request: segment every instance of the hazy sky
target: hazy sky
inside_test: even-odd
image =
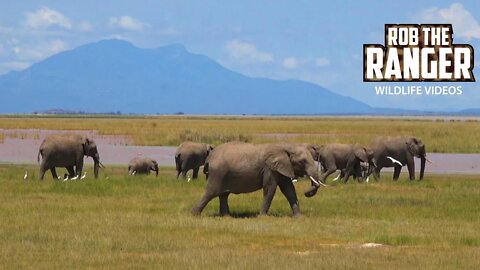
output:
[[[91,1],[10,1],[0,0],[0,74],[13,70],[20,70],[53,54],[87,43],[109,38],[125,39],[140,47],[156,47],[173,43],[182,43],[189,51],[206,55],[233,70],[250,76],[280,79],[299,79],[314,82],[340,94],[351,96],[374,106],[396,107],[418,109],[459,109],[480,106],[480,83],[463,83],[463,95],[455,97],[384,97],[374,95],[374,83],[362,83],[363,66],[362,51],[364,43],[383,43],[384,23],[452,23],[454,30],[454,43],[470,43],[476,50],[476,62],[475,77],[480,81],[480,0],[454,2],[440,1],[193,1]],[[457,85],[451,83],[439,85]]]

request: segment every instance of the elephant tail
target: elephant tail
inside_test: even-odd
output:
[[[203,169],[203,173],[206,175],[206,179],[208,180],[209,170],[208,172],[209,167],[209,163],[207,161],[204,165]]]

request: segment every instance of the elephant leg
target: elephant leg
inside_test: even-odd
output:
[[[82,173],[84,162],[83,156],[77,160],[76,167],[76,173],[75,177],[76,177],[80,178]]]
[[[221,216],[230,215],[230,212],[228,204],[228,196],[231,194],[229,193],[224,193],[219,196],[220,204],[220,214]]]
[[[383,167],[377,166],[378,167],[374,168],[373,173],[374,179],[378,182],[380,178],[380,172],[382,168]]]
[[[343,177],[342,181],[346,184],[351,174],[351,169],[345,169],[345,175]]]
[[[278,185],[281,191],[287,199],[291,207],[293,214],[293,216],[298,216],[302,213],[300,213],[299,203],[296,195],[295,188],[292,182],[287,179],[279,181]]]
[[[362,182],[364,179],[364,177],[362,173],[362,165],[359,163],[357,163],[355,167],[354,165],[353,178],[356,179],[358,183]]]
[[[326,183],[326,178],[337,170],[336,166],[332,166],[327,169],[325,173],[320,176],[320,180],[322,183]]]
[[[42,160],[41,165],[40,163],[39,179],[42,180],[44,179],[45,172],[49,169],[46,166],[45,162]]]
[[[394,170],[393,180],[396,181],[398,180],[402,167],[400,166],[396,166],[395,165]]]
[[[411,160],[409,157],[407,160],[407,167],[409,172],[409,176],[410,180],[415,180],[415,164],[412,156]]]
[[[69,166],[65,168],[67,169],[69,176],[69,178],[71,178],[75,177],[75,173],[74,166]]]
[[[199,170],[200,167],[195,167],[193,170],[193,174],[192,179],[197,179],[198,178],[198,174]]]
[[[52,176],[54,180],[58,180],[58,176],[56,172],[56,168],[55,167],[51,167],[50,169]]]
[[[260,215],[267,215],[267,214],[276,191],[277,184],[272,178],[272,173],[270,172],[265,172],[264,178],[263,191],[263,195],[264,195],[262,207],[260,213]]]
[[[187,173],[189,169],[188,166],[187,162],[184,160],[181,165],[180,167],[181,173],[182,178],[185,179],[187,178]]]
[[[210,201],[214,198],[218,196],[218,195],[208,191],[206,191],[206,192],[199,202],[198,203],[192,210],[192,214],[197,216],[200,215],[203,210]]]
[[[181,174],[181,170],[177,170],[177,174],[176,178],[177,180],[180,174]]]

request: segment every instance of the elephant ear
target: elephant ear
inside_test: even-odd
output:
[[[271,153],[269,154],[266,160],[266,164],[269,169],[273,171],[275,171],[291,179],[295,178],[294,170],[293,169],[288,152],[284,151],[277,151],[279,152]]]
[[[409,138],[406,142],[406,145],[408,150],[412,155],[416,156],[418,151],[417,150],[418,140],[416,138],[412,137],[413,138]]]
[[[90,139],[87,137],[83,137],[82,140],[82,144],[85,146],[90,144],[91,143],[91,139]]]
[[[356,157],[357,158],[363,162],[368,162],[368,157],[366,149],[363,148],[363,147],[359,147],[354,150],[354,154]]]
[[[311,154],[313,159],[316,161],[319,161],[319,155],[320,147],[317,146],[312,144],[309,144],[307,147]]]
[[[87,148],[86,147],[90,144],[91,140],[87,137],[82,137],[82,146],[84,153],[85,156],[87,152]]]
[[[207,156],[214,148],[214,146],[210,144],[207,144]]]

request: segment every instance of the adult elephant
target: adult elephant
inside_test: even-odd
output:
[[[199,168],[204,164],[206,159],[209,154],[213,149],[213,146],[209,144],[198,143],[197,142],[183,142],[177,149],[175,155],[175,161],[177,173],[177,180],[181,173],[184,180],[186,177],[186,175],[189,170],[193,170],[193,174],[192,178],[194,179],[198,178]]]
[[[158,162],[150,158],[144,157],[135,157],[129,162],[128,167],[128,171],[129,175],[148,174],[152,171],[154,171],[157,177],[159,172]]]
[[[417,157],[421,159],[420,180],[422,180],[424,176],[426,157],[425,145],[421,139],[410,136],[398,136],[396,137],[379,137],[375,139],[371,146],[374,158],[377,163],[377,167],[373,170],[375,179],[379,180],[381,169],[385,167],[394,167],[393,180],[398,180],[402,167],[406,165],[408,169],[410,180],[415,180],[415,168],[414,157]]]
[[[40,165],[40,172],[39,176],[40,180],[44,180],[44,175],[47,170],[50,170],[54,179],[58,179],[55,167],[64,167],[68,170],[69,178],[78,179],[82,173],[84,161],[84,156],[92,157],[94,161],[94,174],[95,178],[98,178],[99,167],[102,166],[96,144],[93,140],[85,136],[74,134],[68,134],[64,135],[50,135],[44,139],[40,146],[37,159],[40,163],[40,155],[42,158]]]
[[[312,186],[304,195],[313,196],[321,184],[318,180],[318,172],[311,154],[306,147],[297,145],[279,144],[270,144],[256,145],[238,142],[230,142],[219,146],[210,154],[203,170],[207,173],[208,181],[205,194],[191,212],[198,216],[211,199],[219,196],[220,204],[220,215],[229,215],[228,198],[229,194],[247,193],[262,189],[264,196],[260,214],[267,214],[278,185],[288,201],[295,216],[300,214],[300,209],[292,179],[308,175],[312,182]]]
[[[323,168],[323,172],[319,180],[325,183],[327,177],[337,170],[341,170],[340,176],[344,182],[347,182],[351,174],[360,181],[363,177],[362,172],[362,163],[366,163],[369,166],[375,166],[375,162],[373,158],[373,151],[359,144],[350,144],[330,143],[319,148],[319,161]]]

